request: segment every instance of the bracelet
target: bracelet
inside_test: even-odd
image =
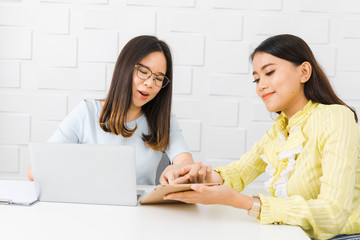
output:
[[[253,201],[254,199],[252,206],[250,210],[248,210],[248,215],[251,216],[258,218],[260,214],[261,209],[261,205],[260,198],[257,196],[253,196]]]

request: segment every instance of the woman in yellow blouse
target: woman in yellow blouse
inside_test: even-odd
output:
[[[260,44],[251,55],[253,63],[253,73],[257,93],[262,99],[269,111],[280,113],[271,129],[266,132],[262,139],[237,161],[227,166],[218,168],[212,171],[211,167],[197,163],[181,169],[181,177],[170,183],[193,182],[215,182],[224,184],[216,187],[208,187],[194,184],[192,188],[196,191],[171,194],[165,197],[190,203],[215,204],[224,204],[249,210],[249,214],[258,218],[261,224],[280,224],[299,225],[311,238],[322,239],[346,239],[360,239],[360,201],[360,130],[356,113],[336,96],[326,76],[319,66],[309,46],[301,39],[292,35],[278,35],[269,38]],[[270,178],[265,184],[272,196],[261,195],[251,197],[238,193],[263,172],[268,173]]]

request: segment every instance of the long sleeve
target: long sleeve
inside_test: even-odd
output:
[[[229,185],[236,191],[241,192],[244,188],[261,174],[264,172],[267,165],[262,159],[261,156],[264,151],[263,146],[268,140],[274,136],[274,125],[270,130],[266,132],[262,139],[254,144],[252,148],[246,153],[241,156],[240,160],[233,162],[227,166],[221,167],[214,169],[221,175],[224,180],[224,184]]]
[[[318,149],[318,154],[309,154],[306,160],[310,164],[315,162],[315,158],[320,158],[319,165],[313,164],[319,168],[312,171],[322,171],[322,176],[318,179],[320,182],[320,192],[315,199],[306,199],[300,195],[293,195],[284,199],[259,194],[262,204],[261,214],[259,219],[261,224],[269,224],[277,222],[285,224],[301,226],[310,236],[319,239],[328,239],[340,233],[343,229],[348,220],[350,215],[354,209],[354,195],[357,188],[354,184],[359,184],[357,179],[356,172],[359,172],[359,126],[355,123],[353,114],[348,108],[341,106],[334,106],[326,114],[318,115],[317,126],[313,133],[317,138],[317,145],[313,147]],[[306,183],[308,188],[313,188],[315,184],[316,179],[303,179],[302,181]],[[360,229],[354,229],[355,232],[360,230]]]

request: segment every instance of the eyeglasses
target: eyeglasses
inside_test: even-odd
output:
[[[145,80],[149,79],[153,74],[156,77],[152,79],[155,81],[155,85],[161,88],[165,88],[170,81],[165,75],[159,74],[155,74],[147,67],[140,64],[136,64],[135,66],[137,73],[137,75],[140,79]]]

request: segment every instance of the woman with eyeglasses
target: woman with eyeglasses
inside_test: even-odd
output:
[[[284,34],[271,37],[262,42],[252,53],[253,75],[257,94],[263,101],[268,111],[280,113],[273,125],[253,147],[237,161],[213,171],[210,166],[203,166],[197,163],[180,170],[183,176],[174,182],[215,182],[223,185],[210,187],[195,184],[191,187],[196,191],[170,194],[164,198],[171,200],[178,200],[190,203],[215,204],[223,204],[247,210],[249,215],[257,218],[261,224],[284,224],[300,226],[311,238],[322,239],[360,239],[360,132],[356,112],[337,97],[327,77],[317,62],[309,46],[299,37]],[[262,173],[267,173],[270,179],[264,183],[270,195],[248,196],[240,193],[245,187]]]
[[[129,41],[121,51],[116,63],[110,88],[105,100],[85,100],[66,117],[49,140],[49,142],[66,142],[70,143],[126,145],[134,146],[136,150],[137,185],[154,185],[158,165],[164,151],[173,163],[165,169],[161,176],[161,182],[167,182],[177,177],[176,171],[168,171],[179,168],[185,164],[194,163],[191,155],[186,145],[177,121],[171,113],[172,91],[172,77],[173,73],[171,52],[167,44],[153,36],[138,36]],[[32,171],[30,167],[29,172],[29,178],[32,179]]]

